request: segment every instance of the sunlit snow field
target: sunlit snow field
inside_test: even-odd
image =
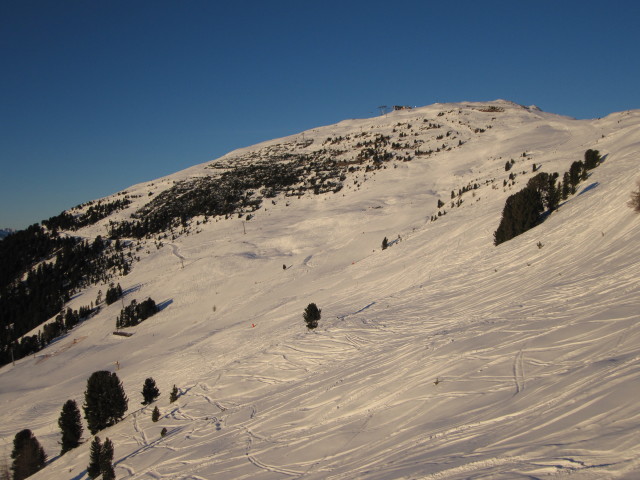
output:
[[[200,225],[200,233],[180,236],[158,250],[150,240],[130,274],[118,280],[127,294],[124,302],[151,298],[165,306],[161,312],[133,329],[129,339],[112,335],[122,303],[114,303],[37,354],[0,369],[1,446],[8,461],[14,434],[29,427],[45,448],[51,463],[33,479],[86,479],[90,433],[80,447],[59,458],[57,418],[67,398],[83,403],[87,378],[96,370],[117,371],[130,400],[125,420],[98,434],[114,442],[117,479],[435,479],[640,478],[640,216],[625,205],[640,176],[640,111],[620,112],[598,120],[575,120],[503,102],[487,102],[506,111],[486,114],[466,104],[436,105],[364,120],[354,120],[305,132],[306,139],[371,130],[389,134],[397,123],[429,118],[459,131],[464,145],[434,155],[396,163],[369,175],[358,189],[349,177],[342,192],[267,201],[249,222],[236,218]],[[543,171],[563,173],[590,148],[599,150],[605,160],[567,201],[541,225],[497,247],[492,243],[506,197],[525,186],[535,161]],[[161,180],[128,188],[145,202],[149,191],[173,180],[205,172],[204,164]],[[161,398],[151,406],[141,406],[143,381],[151,375],[161,390]],[[311,301],[323,310],[318,330],[308,331],[301,315]],[[461,207],[451,208],[450,193],[472,182],[482,186],[464,194]],[[516,186],[503,189],[505,161],[515,159]],[[71,299],[74,309],[94,301],[101,284]],[[89,238],[106,233],[103,224],[77,232]],[[493,124],[479,135],[459,122]],[[444,200],[447,214],[432,222],[438,198]],[[179,399],[170,405],[169,392],[175,383],[181,392]],[[156,404],[162,415],[156,424],[150,418]],[[392,246],[383,251],[380,244],[385,235]]]

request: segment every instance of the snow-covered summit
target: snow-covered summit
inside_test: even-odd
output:
[[[57,417],[67,398],[82,403],[87,378],[96,370],[117,371],[130,399],[127,418],[99,434],[114,441],[117,479],[230,479],[561,478],[635,478],[640,472],[640,410],[635,399],[640,392],[639,266],[640,217],[625,205],[639,175],[640,111],[619,112],[597,120],[577,120],[500,100],[433,105],[325,126],[255,145],[154,181],[136,185],[104,202],[127,196],[130,204],[73,233],[89,238],[105,234],[111,222],[128,222],[145,213],[186,203],[191,187],[240,169],[275,164],[304,170],[296,182],[269,193],[264,185],[252,189],[246,204],[260,206],[226,215],[195,215],[171,230],[154,232],[130,243],[140,259],[120,281],[127,300],[151,297],[166,308],[132,330],[129,338],[111,335],[122,304],[113,304],[37,354],[0,369],[1,435],[7,455],[16,432],[30,427],[54,461],[32,478],[85,479],[89,455],[88,442],[59,458]],[[567,201],[539,226],[495,248],[492,241],[506,198],[524,186],[535,170],[562,173],[588,149],[598,149],[605,160]],[[152,375],[163,394],[154,406],[140,406],[143,381]],[[323,310],[318,330],[307,331],[301,314],[311,301]],[[105,285],[97,285],[71,299],[73,309],[89,303]],[[175,383],[182,395],[171,405],[167,395]],[[161,419],[153,424],[150,411],[158,405]],[[380,249],[385,236],[390,248]]]

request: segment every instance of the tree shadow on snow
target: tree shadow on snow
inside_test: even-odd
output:
[[[126,296],[130,294],[138,291],[142,288],[143,284],[139,283],[123,291],[123,296]]]
[[[87,472],[86,468],[85,470],[80,473],[80,474],[76,476],[71,478],[70,480],[80,480],[84,478]]]
[[[594,189],[599,186],[599,182],[595,182],[585,187],[578,195],[581,195],[589,191]]]
[[[164,301],[163,301],[158,304],[157,305],[158,312],[162,311],[163,310],[173,303],[173,299],[169,299]]]

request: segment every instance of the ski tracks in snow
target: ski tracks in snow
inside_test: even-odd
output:
[[[516,390],[515,395],[522,392],[525,388],[526,379],[524,365],[524,353],[522,348],[516,355],[514,360],[513,367],[513,373]]]
[[[277,473],[290,476],[301,476],[303,472],[298,471],[278,466],[269,465],[258,459],[255,455],[251,453],[253,443],[253,439],[255,436],[252,432],[247,429],[248,436],[246,454],[248,461],[258,468],[270,472]]]

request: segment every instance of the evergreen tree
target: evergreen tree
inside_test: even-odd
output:
[[[387,237],[384,237],[381,247],[382,247],[382,250],[384,250],[388,248],[388,241]]]
[[[63,406],[58,422],[58,426],[60,427],[62,436],[61,445],[61,449],[60,456],[72,449],[75,448],[79,445],[83,429],[81,421],[81,415],[75,400],[68,400]]]
[[[94,479],[98,477],[101,473],[101,460],[102,446],[100,438],[97,435],[92,442],[90,448],[90,462],[87,468],[87,474],[90,479]]]
[[[154,423],[158,421],[160,417],[160,413],[158,407],[156,406],[153,411],[152,414],[152,420]]]
[[[10,457],[13,459],[12,467],[14,480],[22,480],[32,475],[42,469],[45,465],[47,457],[42,446],[40,444],[33,433],[28,429],[24,429],[15,435],[13,443],[13,450]]]
[[[561,196],[561,190],[557,187],[556,180],[559,174],[555,173],[549,176],[547,180],[546,193],[545,199],[546,206],[549,211],[553,211],[557,209],[560,202]]]
[[[116,373],[112,373],[108,371],[99,371],[92,374],[87,383],[87,388],[85,392],[85,403],[83,407],[89,430],[93,434],[109,426],[113,425],[123,418],[128,406],[128,401],[122,385]]]
[[[565,200],[568,198],[569,194],[571,191],[571,184],[569,172],[565,172],[563,176],[561,195],[562,199]]]
[[[306,308],[303,314],[303,317],[307,325],[308,329],[313,329],[317,328],[319,319],[321,318],[321,310],[317,308],[316,303],[310,303]]]
[[[585,152],[584,159],[584,169],[589,170],[596,168],[601,158],[598,150],[589,149]]]
[[[109,438],[105,438],[105,442],[102,446],[100,457],[100,470],[102,474],[102,480],[115,480],[115,474],[112,462],[113,462],[114,450],[113,444]]]
[[[557,187],[556,182],[558,175],[557,173],[549,174],[545,172],[541,172],[530,179],[527,184],[527,188],[535,190],[540,194],[544,207],[550,211],[556,210],[560,200],[560,191]]]
[[[174,384],[173,388],[170,393],[170,403],[174,403],[177,399],[179,394],[178,390],[175,384]]]
[[[147,405],[155,401],[159,397],[160,393],[153,378],[149,377],[145,381],[143,386],[142,393],[144,399],[141,405]]]
[[[574,161],[570,167],[569,174],[571,189],[571,194],[575,194],[578,185],[582,179],[583,171],[584,170],[582,161]]]

